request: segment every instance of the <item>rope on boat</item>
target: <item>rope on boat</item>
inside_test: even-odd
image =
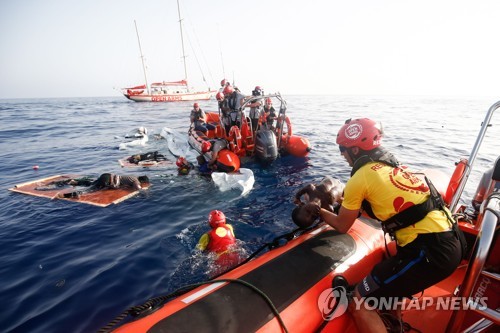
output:
[[[251,289],[263,298],[269,306],[276,317],[284,333],[288,333],[288,330],[279,312],[271,300],[263,291],[251,284],[243,280],[237,279],[219,279],[217,280],[213,280],[196,283],[185,286],[170,294],[149,299],[146,303],[138,306],[134,306],[123,312],[109,323],[98,331],[100,333],[106,333],[112,331],[110,330],[129,315],[136,317],[145,314],[145,311],[149,311],[153,312],[167,300],[173,297],[176,297],[186,292],[202,285],[224,282],[241,284]]]

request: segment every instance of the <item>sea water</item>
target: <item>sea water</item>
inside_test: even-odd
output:
[[[415,169],[437,169],[451,175],[456,161],[470,153],[487,110],[496,100],[491,98],[379,97],[353,96],[284,96],[288,103],[287,113],[293,123],[293,133],[308,138],[314,148],[307,158],[282,157],[267,168],[248,160],[243,166],[254,171],[255,181],[253,189],[242,197],[235,191],[222,192],[208,179],[194,173],[178,177],[175,164],[162,170],[133,170],[121,168],[117,160],[133,154],[157,149],[174,162],[165,142],[151,140],[145,145],[118,150],[125,134],[140,126],[146,126],[151,133],[166,127],[182,136],[187,136],[191,103],[135,103],[121,97],[97,98],[0,100],[0,241],[0,303],[0,332],[94,332],[130,306],[137,305],[152,297],[167,294],[184,285],[208,279],[210,269],[207,258],[194,250],[199,237],[207,230],[207,214],[214,209],[223,210],[244,251],[249,254],[277,236],[295,229],[291,219],[294,193],[307,183],[318,182],[327,175],[347,181],[350,170],[340,154],[334,139],[339,128],[347,118],[368,117],[382,122],[385,133],[384,144],[404,163]],[[96,176],[104,172],[139,175],[146,174],[152,180],[150,189],[119,204],[104,208],[72,202],[35,197],[7,191],[14,185],[59,174],[76,174]],[[462,202],[470,200],[483,171],[492,166],[498,155],[499,119],[497,115],[484,142]],[[200,102],[205,111],[216,111],[216,101]]]

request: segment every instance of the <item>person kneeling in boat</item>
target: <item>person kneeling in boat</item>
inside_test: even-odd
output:
[[[294,198],[294,202],[297,206],[292,212],[292,220],[299,227],[304,229],[310,227],[320,215],[319,208],[322,208],[332,212],[338,211],[341,203],[344,186],[340,181],[329,176],[325,176],[319,184],[309,184],[300,189],[296,194]],[[305,202],[301,201],[304,197]]]
[[[63,193],[58,193],[55,198],[79,198],[83,194],[105,189],[112,189],[129,188],[135,190],[139,190],[149,185],[149,178],[146,176],[140,176],[138,177],[126,175],[123,176],[109,173],[105,173],[100,175],[98,179],[91,183],[87,189],[83,191],[75,191]]]
[[[210,231],[202,235],[196,247],[201,251],[213,253],[216,255],[215,263],[218,267],[218,271],[222,272],[238,264],[240,259],[235,247],[236,241],[233,228],[231,225],[226,223],[226,218],[224,213],[218,210],[212,210],[208,216],[208,223],[211,229]]]
[[[341,233],[347,233],[358,217],[361,209],[371,217],[380,221],[384,230],[394,237],[397,243],[397,253],[375,265],[371,272],[355,287],[354,294],[355,299],[366,301],[351,302],[349,309],[353,317],[358,332],[386,332],[386,328],[381,318],[369,300],[378,300],[377,305],[390,304],[379,300],[400,302],[404,297],[408,298],[441,281],[451,275],[459,265],[464,252],[461,241],[462,235],[450,213],[439,201],[439,195],[430,182],[425,182],[409,171],[407,167],[401,166],[394,156],[380,145],[383,134],[382,127],[370,118],[348,120],[339,130],[336,141],[341,154],[352,168],[351,177],[345,185],[343,199],[338,215],[321,207],[320,214],[324,221]]]
[[[227,172],[231,172],[236,171],[235,166],[231,164],[231,161],[227,159],[224,151],[229,151],[228,146],[227,140],[223,139],[216,139],[209,141],[203,141],[201,148],[202,154],[197,157],[197,160],[199,165],[199,169],[201,173],[211,173],[212,171]]]

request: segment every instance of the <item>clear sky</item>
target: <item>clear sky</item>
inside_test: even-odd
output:
[[[500,0],[311,0],[307,1],[281,0],[232,1],[226,0],[180,0],[184,26],[189,82],[195,87],[204,89],[200,66],[211,88],[217,88],[224,75],[248,94],[258,84],[270,93],[278,91],[285,94],[487,96],[500,97]],[[120,96],[116,88],[144,84],[144,78],[134,21],[137,22],[149,82],[180,80],[184,77],[176,0],[0,0],[0,98]]]

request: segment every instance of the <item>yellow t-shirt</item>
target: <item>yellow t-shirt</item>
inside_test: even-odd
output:
[[[361,209],[362,200],[367,200],[370,204],[374,214],[382,221],[384,221],[410,206],[424,202],[428,198],[429,192],[427,184],[418,177],[410,172],[407,167],[403,166],[396,168],[377,162],[370,162],[361,167],[349,180],[346,185],[344,191],[344,199],[342,204],[346,209],[355,210]],[[450,229],[450,225],[444,212],[440,210],[434,210],[428,214],[424,219],[408,227],[396,231],[395,235],[398,245],[403,246],[411,242],[420,234],[446,231]]]
[[[209,243],[210,239],[210,238],[207,232],[201,236],[197,245],[196,248],[202,250],[200,251],[204,251],[207,247]],[[222,228],[217,228],[216,231],[218,233],[220,232],[219,236],[221,237],[225,237],[226,235],[226,229]],[[231,232],[234,236],[234,231],[232,226],[228,224],[225,225],[228,226],[231,231]],[[218,230],[221,229],[220,231]]]

